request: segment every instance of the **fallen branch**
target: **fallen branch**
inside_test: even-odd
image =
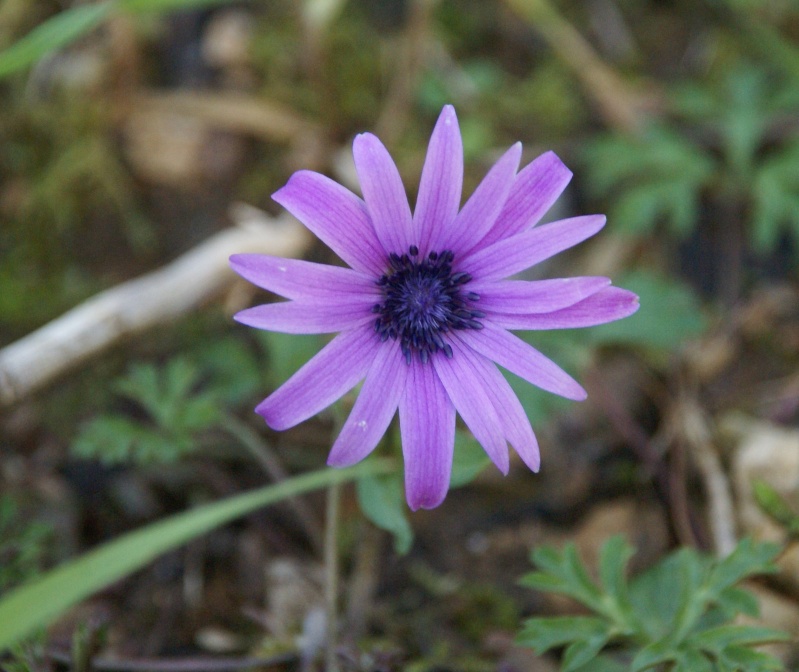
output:
[[[170,322],[220,293],[234,281],[235,277],[228,265],[228,257],[233,253],[254,252],[286,256],[299,256],[310,240],[307,230],[294,220],[288,218],[274,219],[248,206],[237,206],[232,213],[238,225],[215,235],[161,269],[104,291],[29,335],[0,350],[0,407],[15,403],[126,338],[142,333],[157,325]]]

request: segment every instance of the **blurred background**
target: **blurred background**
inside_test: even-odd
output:
[[[0,10],[0,202],[0,594],[90,547],[177,511],[323,466],[340,407],[283,434],[271,433],[251,409],[320,347],[320,338],[258,333],[232,323],[232,313],[267,298],[223,269],[230,252],[265,251],[336,263],[331,252],[289,223],[269,197],[300,167],[324,172],[357,191],[350,151],[354,133],[371,130],[391,149],[413,202],[429,134],[444,103],[456,105],[465,147],[467,196],[506,147],[522,140],[525,163],[551,148],[576,174],[548,219],[601,212],[609,222],[599,237],[535,269],[539,277],[601,274],[641,295],[641,310],[633,318],[602,327],[525,336],[584,383],[590,398],[582,404],[561,401],[513,380],[542,444],[542,473],[532,475],[516,459],[507,478],[488,468],[465,432],[458,436],[463,483],[438,510],[407,514],[397,484],[380,491],[386,516],[369,512],[370,493],[345,488],[341,537],[343,614],[352,669],[555,670],[555,663],[512,645],[523,615],[567,613],[562,603],[516,586],[535,544],[573,540],[591,565],[600,542],[619,531],[638,548],[632,567],[639,570],[680,545],[724,554],[743,535],[780,540],[785,535],[754,505],[750,482],[757,477],[799,506],[799,8],[793,0],[329,0],[230,2],[142,0],[73,6],[48,0],[1,0]],[[66,651],[78,623],[103,624],[103,651],[121,658],[293,652],[320,598],[323,494],[244,518],[165,556],[74,609],[38,643],[39,651]],[[772,625],[799,633],[799,554],[783,554],[779,586],[759,587],[761,604]],[[150,290],[120,294],[110,313],[80,312],[77,332],[62,328],[39,342],[25,336],[93,297],[160,269]],[[114,332],[94,347],[86,335],[117,320]],[[174,287],[175,304],[159,311],[150,301],[161,290],[168,305]],[[168,264],[201,250],[182,270]],[[140,302],[154,317],[128,315]]]

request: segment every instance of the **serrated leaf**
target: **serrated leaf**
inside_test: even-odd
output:
[[[741,646],[783,641],[791,638],[785,633],[771,628],[743,625],[724,625],[698,632],[692,635],[687,642],[691,647],[704,649],[719,654],[722,650],[731,646]]]
[[[568,646],[564,652],[561,663],[562,667],[562,672],[573,672],[586,663],[595,657],[607,642],[610,636],[609,632],[605,631],[574,642]]]
[[[744,578],[757,574],[770,573],[774,572],[775,568],[772,563],[779,553],[781,548],[776,544],[754,542],[750,539],[743,539],[736,547],[731,554],[716,563],[712,569],[707,582],[707,589],[710,595],[715,598],[728,588],[736,584]]]
[[[604,620],[596,617],[580,616],[563,616],[561,617],[550,617],[532,618],[525,621],[523,628],[516,640],[518,644],[532,648],[538,653],[542,654],[551,648],[586,639],[596,639],[604,636],[607,642],[608,625]]]
[[[413,531],[408,521],[401,474],[392,474],[387,476],[377,477],[368,477],[361,479],[357,482],[357,494],[360,507],[365,516],[376,526],[389,532],[393,535],[395,549],[398,554],[404,555],[410,550],[413,539]]]
[[[620,662],[608,655],[600,654],[592,660],[575,670],[575,672],[629,672],[629,666]]]
[[[723,651],[718,660],[720,668],[723,664],[726,669],[737,672],[762,672],[781,671],[786,669],[782,661],[774,656],[761,651],[756,651],[750,648],[744,647],[730,647]]]
[[[690,549],[683,549],[672,554],[634,579],[630,585],[630,597],[637,620],[649,639],[656,640],[666,637],[672,632],[680,614],[684,612],[689,601],[697,597],[702,575],[703,564],[694,551]]]
[[[523,576],[519,580],[519,584],[525,587],[544,592],[552,592],[569,594],[566,582],[561,578],[545,572],[534,572]]]
[[[564,547],[563,557],[564,561],[563,577],[573,592],[572,596],[596,611],[600,611],[603,605],[601,592],[590,578],[577,553],[576,547],[572,542]]]
[[[759,614],[759,605],[757,599],[750,593],[742,588],[732,587],[721,592],[717,598],[717,604],[719,608],[724,610],[728,619],[732,618],[740,613],[751,617],[757,617]]]
[[[615,535],[603,544],[600,550],[599,561],[599,572],[601,584],[608,595],[612,597],[625,616],[629,616],[631,609],[625,571],[628,562],[634,551],[622,535]]]
[[[674,671],[680,670],[682,672],[714,672],[714,666],[708,658],[698,651],[688,649],[681,651],[678,664]]]
[[[678,655],[671,642],[663,640],[652,643],[645,647],[638,652],[631,663],[631,672],[641,672],[666,662],[676,660]]]

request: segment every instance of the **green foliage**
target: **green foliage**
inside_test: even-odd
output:
[[[122,536],[54,569],[12,591],[0,600],[0,652],[19,641],[37,628],[45,626],[81,600],[140,569],[162,554],[176,548],[218,527],[259,509],[295,496],[337,483],[342,483],[366,476],[389,472],[395,467],[392,462],[375,460],[347,469],[328,469],[297,476],[275,484],[175,515]]]
[[[108,0],[90,5],[79,5],[58,13],[35,28],[11,46],[0,52],[0,79],[31,65],[52,51],[65,47],[99,26],[111,15],[118,12],[164,12],[225,3],[231,0]]]
[[[781,495],[770,485],[766,482],[761,480],[757,480],[752,483],[754,497],[760,508],[773,520],[784,528],[793,539],[799,538],[799,515],[792,509]]]
[[[645,348],[651,351],[668,352],[677,348],[687,339],[701,335],[708,328],[708,320],[696,295],[689,286],[664,276],[638,270],[621,276],[615,284],[635,292],[640,297],[640,308],[635,314],[623,320],[597,326],[587,331],[587,339],[591,344],[598,345],[609,343],[627,344]]]
[[[392,534],[394,538],[394,545],[397,553],[404,554],[410,550],[413,540],[413,532],[409,519],[404,494],[403,477],[401,473],[393,473],[383,476],[362,478],[357,483],[357,492],[359,505],[366,518],[378,527]],[[465,431],[456,430],[454,454],[450,484],[451,488],[461,487],[469,484],[490,464],[490,460],[481,446],[471,434]]]
[[[607,218],[616,231],[638,235],[651,234],[660,222],[665,222],[670,233],[677,237],[684,237],[695,228],[703,192],[716,170],[715,162],[710,155],[681,136],[676,131],[660,125],[652,125],[639,137],[615,134],[601,136],[589,144],[584,153],[588,168],[588,187],[596,196],[613,196]]]
[[[128,374],[115,385],[116,392],[139,406],[145,411],[150,422],[146,424],[119,414],[104,415],[84,425],[72,448],[76,455],[83,458],[98,459],[108,464],[128,462],[147,464],[176,461],[196,448],[198,434],[215,426],[220,420],[219,398],[215,390],[197,391],[199,376],[197,368],[184,359],[179,358],[169,361],[162,370],[151,364],[132,366]]]
[[[51,51],[67,45],[97,26],[108,17],[114,7],[110,1],[96,4],[78,6],[60,13],[38,26],[27,35],[10,47],[0,53],[0,79],[29,65]]]
[[[265,347],[269,358],[268,365],[269,384],[274,387],[281,385],[320,350],[324,342],[319,335],[299,335],[265,331],[257,331],[257,337]]]
[[[799,104],[799,84],[792,79],[769,79],[764,71],[748,66],[741,66],[709,86],[692,83],[676,87],[672,93],[674,121],[654,124],[638,137],[608,133],[590,143],[584,153],[588,169],[589,186],[595,195],[612,199],[608,219],[618,230],[629,234],[649,235],[662,223],[675,238],[684,238],[702,223],[701,206],[706,202],[724,203],[745,218],[753,248],[760,253],[772,252],[785,230],[799,242],[799,141],[794,134],[779,131],[783,119]]]
[[[75,259],[77,249],[91,256],[99,218],[119,221],[118,235],[137,251],[154,248],[154,232],[137,205],[132,178],[121,160],[113,134],[110,107],[88,99],[57,91],[45,101],[19,94],[11,96],[0,120],[0,178],[8,188],[3,199],[4,214],[7,218],[0,230],[0,281],[8,290],[0,297],[0,315],[12,323],[37,325],[97,290],[99,285]]]
[[[569,596],[586,607],[592,615],[532,618],[526,621],[518,638],[519,643],[542,653],[556,647],[563,647],[562,672],[626,669],[639,672],[663,665],[675,672],[755,672],[784,669],[778,659],[750,647],[760,644],[788,640],[786,633],[762,627],[732,623],[738,614],[757,616],[757,603],[749,593],[736,586],[750,576],[775,571],[772,562],[780,550],[776,545],[741,541],[730,555],[722,559],[711,558],[686,547],[676,552],[631,581],[626,576],[626,566],[634,551],[619,535],[605,542],[600,552],[598,572],[599,581],[595,581],[582,563],[573,544],[568,544],[561,552],[548,546],[535,549],[530,557],[539,570],[522,578],[520,584],[536,590]],[[614,653],[602,651],[611,646]],[[629,660],[629,666],[619,666]]]
[[[47,547],[52,535],[52,527],[42,523],[26,523],[21,520],[16,502],[10,495],[2,495],[0,499],[0,594],[37,574],[47,554]]]
[[[408,518],[404,495],[403,479],[401,474],[388,474],[390,475],[362,478],[357,483],[357,493],[359,505],[366,518],[376,526],[392,534],[394,538],[394,549],[399,554],[405,554],[410,550],[413,540],[413,532]]]

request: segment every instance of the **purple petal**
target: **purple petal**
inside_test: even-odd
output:
[[[458,264],[460,270],[468,271],[476,280],[484,281],[502,279],[528,268],[591,237],[604,226],[606,219],[604,215],[590,215],[566,219],[540,226],[471,253]]]
[[[418,246],[423,255],[436,248],[440,241],[441,229],[448,226],[456,217],[460,204],[463,176],[463,153],[462,142],[455,110],[451,105],[446,105],[442,110],[431,137],[421,177],[414,217],[414,228],[419,241]]]
[[[574,400],[584,400],[587,396],[585,391],[574,379],[551,360],[534,348],[509,332],[490,323],[484,322],[484,328],[480,330],[467,330],[460,333],[459,338],[468,344],[474,350],[536,386],[553,393]]]
[[[537,472],[540,466],[540,456],[538,443],[526,414],[519,400],[508,382],[493,363],[478,355],[473,355],[475,371],[481,380],[484,390],[491,401],[498,417],[506,438],[530,469]],[[470,350],[466,347],[458,356]]]
[[[349,416],[332,448],[327,462],[329,466],[343,467],[357,463],[372,452],[386,431],[393,417],[405,388],[408,368],[398,344],[390,342],[377,349],[377,354],[368,372],[363,386]]]
[[[503,474],[507,474],[509,467],[508,449],[503,430],[491,399],[486,392],[480,374],[480,366],[474,362],[481,356],[456,341],[451,341],[455,355],[450,359],[442,356],[433,357],[433,362],[437,373],[457,411],[476,439],[483,447],[490,458]]]
[[[260,305],[241,311],[234,316],[235,320],[248,326],[271,331],[295,334],[308,334],[331,333],[355,328],[365,324],[374,322],[374,314],[370,311],[374,301],[367,298],[367,302],[350,300],[346,302],[331,303],[287,301]]]
[[[351,331],[343,332],[337,336],[255,409],[273,429],[282,430],[292,427],[316,414],[337,400],[354,387],[365,375],[376,355],[379,343],[371,326]]]
[[[571,179],[572,173],[553,152],[547,152],[526,166],[517,176],[506,202],[493,227],[482,242],[482,246],[519,234],[536,224],[556,201]]]
[[[273,195],[273,199],[284,207],[300,221],[349,265],[356,270],[380,275],[385,272],[385,252],[376,235],[363,201],[341,185],[321,174],[306,170],[295,172],[287,184]]]
[[[491,322],[507,329],[536,330],[588,327],[613,321],[629,316],[639,309],[638,297],[630,291],[614,287],[609,287],[571,306],[550,313],[523,315],[491,314]]]
[[[348,268],[321,264],[300,260],[282,258],[259,254],[237,254],[230,257],[230,264],[234,271],[255,285],[289,299],[323,298],[333,300],[339,300],[348,295],[364,296],[369,295],[379,298],[380,293],[375,285],[373,277]]]
[[[437,239],[436,248],[453,250],[457,258],[462,252],[469,250],[483,238],[493,225],[503,206],[512,187],[521,156],[521,143],[516,143],[498,160],[451,223],[442,221],[441,232]]]
[[[368,133],[357,135],[353,145],[353,153],[357,172],[366,204],[376,234],[386,252],[394,252],[401,255],[407,252],[410,245],[419,243],[414,236],[411,212],[405,190],[399,173],[394,162],[386,149],[376,136]]]
[[[577,277],[532,281],[502,281],[483,283],[470,283],[469,291],[477,293],[480,297],[479,302],[475,304],[481,310],[492,313],[548,313],[574,304],[610,285],[611,281],[603,277]]]
[[[424,365],[415,360],[410,365],[405,389],[399,403],[400,428],[405,468],[405,480],[406,498],[411,509],[436,507],[443,501],[449,488],[455,435],[455,408],[431,364]]]

